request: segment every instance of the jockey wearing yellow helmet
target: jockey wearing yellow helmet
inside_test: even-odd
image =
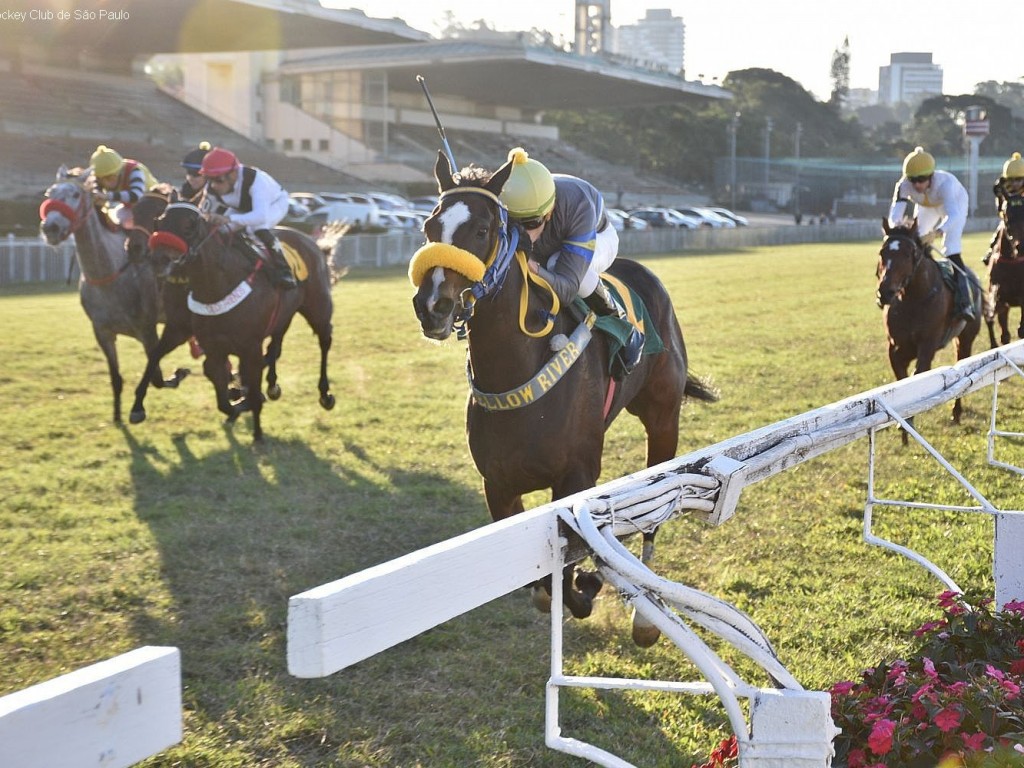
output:
[[[961,240],[967,217],[969,200],[967,191],[953,174],[936,168],[935,158],[922,147],[917,147],[904,159],[902,176],[896,185],[889,216],[890,223],[896,225],[907,215],[910,203],[916,204],[917,229],[924,240],[929,243],[939,234],[943,235],[943,244],[946,258],[956,266],[957,282],[955,320],[972,321],[976,314],[968,283],[968,278],[961,254]]]
[[[533,245],[528,268],[549,282],[562,304],[568,306],[578,295],[598,316],[614,315],[627,322],[626,314],[600,281],[599,274],[610,267],[617,255],[619,235],[606,217],[603,196],[592,184],[575,176],[551,173],[543,164],[529,157],[524,149],[517,147],[509,152],[508,159],[513,162],[512,171],[500,194],[501,201],[507,206],[510,218],[517,223]],[[621,353],[622,375],[628,374],[640,362],[645,336],[634,326],[629,339]]]
[[[1007,215],[1007,205],[1010,198],[1021,198],[1024,194],[1024,160],[1019,152],[1013,152],[1009,160],[1004,163],[1001,177],[994,183],[993,190],[997,211],[1001,219],[1005,222]],[[996,229],[990,242],[990,251],[986,253],[982,260],[985,265],[989,264],[993,252],[1000,237],[1001,226]],[[1019,199],[1014,201],[1015,205],[1022,205]]]
[[[125,159],[116,151],[104,145],[99,145],[91,156],[90,163],[97,188],[97,197],[106,201],[108,209],[113,211],[112,217],[122,226],[129,227],[131,220],[131,206],[140,199],[148,191],[158,184],[157,180],[146,166],[135,160]]]

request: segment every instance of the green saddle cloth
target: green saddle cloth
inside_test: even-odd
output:
[[[626,301],[615,284],[602,278],[604,284],[621,306],[625,308],[631,320],[635,319],[644,334],[644,342],[643,355],[652,355],[662,353],[665,348],[662,340],[644,302],[632,288],[628,288],[630,300]],[[613,362],[621,348],[628,342],[634,325],[628,320],[621,319],[613,315],[597,316],[594,327],[604,333],[608,339],[609,347],[609,365]],[[590,311],[581,297],[577,297],[573,303],[574,308],[584,316]]]

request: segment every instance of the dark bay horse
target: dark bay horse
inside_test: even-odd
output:
[[[710,402],[718,398],[711,388],[689,375],[684,340],[667,291],[653,273],[636,262],[617,258],[609,272],[640,294],[666,350],[660,354],[645,356],[638,367],[622,381],[614,383],[609,374],[609,348],[603,333],[595,333],[585,348],[573,335],[581,330],[580,320],[563,311],[550,319],[550,328],[537,330],[545,322],[553,294],[538,291],[526,276],[525,255],[514,256],[508,238],[518,235],[498,197],[511,172],[511,161],[492,174],[473,168],[462,170],[457,182],[446,157],[440,153],[434,171],[441,194],[438,206],[423,227],[429,243],[415,256],[409,272],[418,288],[413,303],[424,336],[443,341],[462,321],[468,338],[472,391],[468,401],[466,422],[470,451],[482,477],[489,513],[497,521],[523,511],[523,493],[550,488],[553,501],[595,486],[600,473],[605,430],[623,409],[639,417],[647,433],[647,464],[651,466],[674,458],[678,443],[680,409],[685,395]],[[574,582],[574,567],[569,565],[563,573],[565,603],[576,618],[588,617],[601,582],[597,575],[581,573]],[[523,394],[535,373],[565,370],[556,383],[540,384],[544,394],[534,397]],[[634,616],[633,640],[646,647],[657,641],[659,630]],[[654,533],[644,535],[643,558],[648,563],[653,556]],[[535,600],[542,608],[547,595],[534,585]],[[521,301],[534,312],[521,316]]]
[[[1000,328],[1000,344],[1008,344],[1011,339],[1009,327],[1009,311],[1011,307],[1021,307],[1021,318],[1017,330],[1017,338],[1024,338],[1024,198],[1018,197],[1007,200],[1005,208],[1006,217],[997,230],[993,255],[988,266],[989,299]]]
[[[982,313],[980,297],[975,309],[975,318],[958,329],[953,324],[955,305],[953,291],[946,285],[939,265],[928,253],[918,234],[916,221],[893,227],[883,218],[884,238],[876,271],[878,301],[883,310],[883,318],[887,336],[889,361],[897,381],[907,377],[910,363],[916,359],[915,374],[930,370],[937,351],[953,340],[957,361],[970,356],[973,343],[979,331]],[[959,423],[962,411],[961,400],[956,398],[952,412],[953,423]],[[968,270],[970,279],[976,282],[977,278]],[[902,441],[907,442],[907,436],[904,432]]]
[[[296,312],[303,316],[316,334],[320,348],[319,403],[327,411],[336,405],[327,374],[327,361],[332,342],[333,299],[331,266],[317,243],[303,233],[293,230],[279,230],[280,239],[300,255],[299,288],[287,291],[276,290],[263,271],[263,260],[256,258],[236,234],[210,228],[196,205],[179,202],[169,204],[156,222],[149,246],[153,258],[172,260],[189,279],[187,305],[192,313],[191,328],[205,352],[204,373],[214,386],[218,408],[232,423],[242,411],[252,412],[254,441],[262,441],[261,413],[263,400],[261,383],[264,366],[268,367],[268,390],[275,398],[280,395],[275,366],[284,336]],[[229,388],[231,377],[229,355],[239,358],[239,377],[244,394],[241,401],[231,401]],[[264,357],[263,342],[269,336],[270,341]]]
[[[113,420],[120,423],[123,382],[119,367],[116,338],[120,334],[140,340],[148,355],[158,345],[157,324],[162,318],[159,283],[153,267],[144,261],[131,259],[127,253],[125,232],[107,228],[93,200],[91,179],[84,170],[62,167],[57,173],[56,182],[48,188],[40,210],[40,232],[49,245],[56,245],[70,236],[74,237],[76,256],[82,277],[79,286],[81,303],[92,324],[94,335],[107,361],[113,396]],[[172,378],[164,380],[158,365],[147,372],[155,386],[175,388],[188,372],[183,369],[177,370]]]

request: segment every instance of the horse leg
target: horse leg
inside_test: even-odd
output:
[[[331,319],[333,308],[328,289],[325,295],[325,300],[317,303],[315,307],[309,304],[309,294],[307,294],[307,304],[303,306],[299,310],[318,338],[320,349],[320,372],[318,384],[318,389],[320,394],[319,403],[324,410],[332,410],[336,403],[335,397],[330,391],[330,384],[327,371],[328,354],[332,346],[332,337],[333,331]]]
[[[254,442],[262,442],[263,434],[261,426],[261,413],[263,402],[263,397],[261,387],[261,381],[263,370],[263,358],[261,345],[255,349],[239,355],[239,374],[243,387],[246,391],[245,406],[252,414]]]
[[[319,401],[322,408],[326,410],[332,410],[337,402],[330,390],[330,383],[327,371],[327,365],[328,355],[332,345],[332,329],[329,322],[326,328],[317,332],[320,348],[320,372],[318,384],[318,389],[320,394]]]
[[[1024,305],[1021,308],[1021,317],[1017,332],[1018,334],[1018,338],[1024,339]]]
[[[229,395],[229,388],[231,376],[230,368],[227,356],[220,353],[211,354],[207,349],[203,365],[204,373],[214,387],[218,409],[227,417],[226,421],[230,423],[234,422],[240,411],[231,401]]]
[[[283,342],[283,338],[286,328],[272,335],[268,347],[264,362],[267,368],[267,397],[272,400],[276,400],[280,398],[281,394],[281,389],[277,381],[276,362],[280,358]]]
[[[154,346],[147,347],[147,366],[139,383],[135,390],[135,397],[130,414],[130,422],[135,425],[147,419],[144,404],[150,382],[158,388],[176,388],[182,380],[190,374],[190,370],[186,368],[177,368],[172,379],[163,380],[159,367],[160,360],[187,340],[191,334],[191,327],[166,325]]]
[[[1000,329],[1000,344],[1004,345],[1009,343],[1011,339],[1009,328],[1009,305],[1001,302],[996,305],[996,314]]]
[[[639,418],[645,429],[647,440],[647,466],[651,467],[674,458],[678,447],[679,419],[686,377],[685,370],[664,370],[654,369],[643,391],[627,406],[627,410]],[[632,637],[635,645],[645,648],[653,645],[660,637],[660,630],[634,609],[632,619]],[[654,560],[656,531],[643,534],[641,561],[650,570]]]
[[[909,364],[913,358],[904,352],[894,344],[890,343],[888,350],[890,365],[897,381],[907,378],[909,374]],[[903,446],[907,446],[909,441],[908,433],[901,428],[901,439]],[[912,419],[907,419],[908,423],[912,424]]]
[[[123,388],[123,380],[119,370],[118,354],[116,348],[116,334],[106,331],[102,331],[94,325],[94,335],[105,357],[107,362],[113,397],[113,420],[116,424],[121,422],[121,400]]]
[[[603,586],[604,580],[597,571],[577,570],[573,563],[563,568],[563,602],[576,619],[588,618],[592,612],[594,599]],[[567,473],[552,488],[552,501],[564,498],[581,490],[592,487],[600,473],[599,464],[590,471],[582,469]],[[600,456],[600,445],[598,445],[598,456]]]

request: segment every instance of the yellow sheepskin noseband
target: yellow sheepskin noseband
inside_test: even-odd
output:
[[[485,266],[477,257],[465,250],[450,244],[437,242],[426,244],[416,252],[410,262],[409,269],[409,278],[414,287],[419,287],[427,273],[436,267],[442,267],[454,270],[474,282],[481,282],[485,272]]]

